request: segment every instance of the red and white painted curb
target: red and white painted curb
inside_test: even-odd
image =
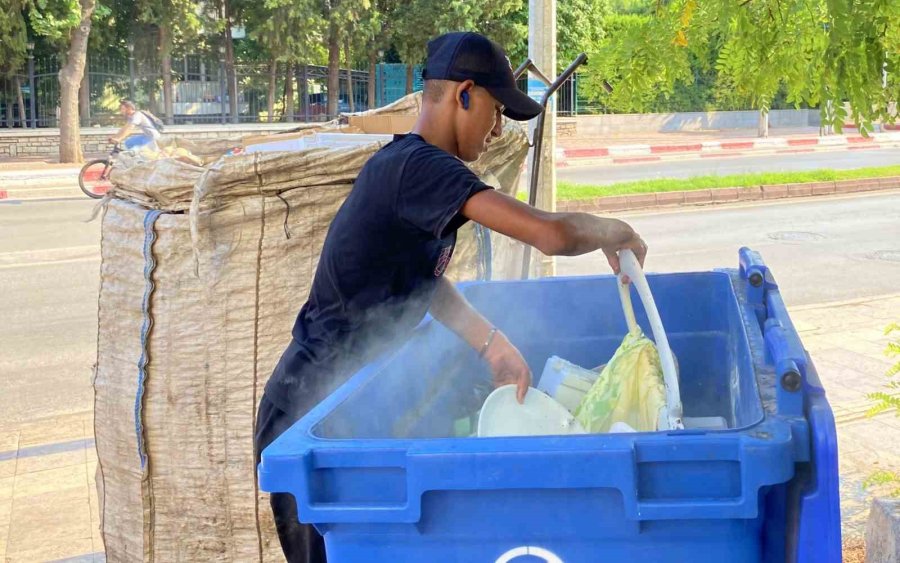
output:
[[[594,148],[557,148],[556,155],[558,167],[612,164],[624,164],[690,158],[709,158],[743,156],[750,152],[757,154],[779,154],[813,152],[821,150],[851,150],[874,149],[900,146],[900,132],[874,133],[868,137],[839,135],[816,137],[746,139],[707,141],[692,143],[658,145],[644,144],[616,145]]]

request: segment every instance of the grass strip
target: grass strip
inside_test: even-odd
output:
[[[558,181],[558,199],[563,201],[591,199],[599,197],[620,195],[723,188],[845,180],[900,176],[900,165],[873,167],[845,170],[821,169],[808,171],[786,172],[772,172],[717,176],[698,176],[682,179],[652,179],[604,185],[592,185],[562,181]]]

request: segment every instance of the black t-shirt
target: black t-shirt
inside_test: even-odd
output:
[[[459,212],[468,198],[489,187],[458,159],[415,134],[398,136],[374,155],[362,168],[354,187],[329,228],[308,300],[300,311],[292,332],[292,339],[266,387],[266,396],[281,410],[300,417],[365,364],[409,334],[427,313],[438,281],[450,261],[456,241],[456,231],[467,221]]]

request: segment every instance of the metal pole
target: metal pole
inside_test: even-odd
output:
[[[542,153],[543,145],[545,141],[545,129],[548,117],[553,118],[551,111],[551,98],[587,59],[586,55],[582,52],[553,83],[549,84],[542,97],[541,102],[544,110],[538,117],[534,126],[534,139],[529,178],[530,182],[528,203],[533,207],[537,207],[540,186],[539,182],[546,179],[546,175],[542,167],[546,165],[547,160],[537,157]],[[526,245],[524,250],[521,277],[526,280],[530,277],[531,253],[531,247]],[[551,174],[555,180],[555,170],[551,170]],[[546,267],[543,271],[545,275],[554,275],[546,273]]]
[[[31,128],[37,128],[36,109],[35,70],[35,66],[33,53],[29,50],[28,59],[29,103]]]
[[[134,59],[133,55],[129,54],[129,60],[130,92],[129,96],[131,101],[134,102],[135,98],[135,78]]]
[[[304,64],[301,69],[301,74],[299,82],[300,82],[299,87],[301,95],[301,110],[303,114],[305,123],[310,122],[309,109],[308,75],[308,65]]]
[[[226,93],[225,62],[224,58],[220,58],[220,85],[221,119],[221,124],[226,124]]]
[[[235,124],[239,123],[240,119],[240,95],[238,89],[238,69],[236,64],[233,64],[233,73],[232,77],[233,81],[233,90],[235,94],[235,99],[231,107],[235,110],[231,118],[231,122]]]
[[[530,158],[541,160],[539,169],[532,161],[531,170],[540,172],[540,177],[532,180],[531,185],[537,187],[529,195],[539,209],[552,212],[556,210],[556,186],[555,163],[556,133],[556,110],[555,99],[550,99],[545,111],[539,119],[539,123],[532,122],[530,130],[535,148]],[[529,32],[528,55],[538,69],[543,70],[546,75],[555,76],[557,72],[557,0],[529,0]],[[547,256],[537,271],[544,276],[553,276],[555,272],[555,259]],[[523,271],[530,271],[530,262],[523,266]],[[540,138],[535,132],[541,133]]]
[[[578,74],[574,74],[572,78],[572,117],[576,117],[578,114],[578,96],[577,98],[578,90],[578,82],[579,84]]]
[[[384,71],[384,64],[382,60],[378,65],[377,69],[376,78],[376,107],[381,107],[383,104],[383,99],[384,79],[383,75]]]

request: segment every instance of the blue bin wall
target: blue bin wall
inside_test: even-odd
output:
[[[690,430],[662,433],[502,438],[449,438],[452,418],[478,406],[488,375],[473,353],[439,324],[426,322],[403,348],[364,368],[263,452],[259,475],[262,490],[295,494],[301,521],[313,523],[324,533],[330,561],[527,561],[510,555],[541,552],[570,563],[602,561],[781,562],[840,562],[840,518],[838,509],[836,443],[833,417],[811,362],[805,357],[773,279],[766,270],[763,286],[749,287],[742,250],[742,271],[652,276],[650,282],[680,365],[686,414],[727,416],[733,428],[721,431]],[[550,352],[586,365],[605,361],[625,330],[612,277],[469,284],[464,290],[470,300],[510,335],[538,374]],[[800,391],[787,391],[776,384],[791,369],[797,369],[804,379]],[[540,322],[523,312],[540,311]],[[647,322],[635,299],[641,324]]]
[[[476,412],[491,389],[489,372],[468,346],[438,323],[431,323],[420,330],[416,337],[379,368],[379,374],[331,412],[313,432],[321,438],[401,438],[452,437],[453,421]],[[680,363],[681,394],[686,416],[721,416],[738,429],[758,422],[763,416],[738,305],[732,295],[731,278],[723,272],[650,277],[650,282],[674,352]],[[464,286],[465,297],[485,316],[503,330],[523,354],[537,380],[548,357],[557,355],[582,366],[594,367],[608,361],[627,332],[613,277],[601,279],[560,279],[531,282],[501,282]],[[639,323],[650,333],[645,313],[636,296],[634,300]]]

